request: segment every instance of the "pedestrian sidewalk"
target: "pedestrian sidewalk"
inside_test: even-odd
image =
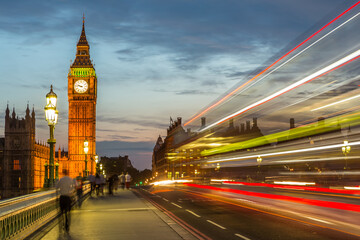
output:
[[[91,197],[86,200],[80,208],[74,208],[71,212],[71,224],[69,233],[65,233],[58,225],[51,229],[42,239],[46,240],[61,239],[74,239],[78,240],[85,239],[124,239],[128,240],[137,239],[145,240],[154,239],[167,239],[171,240],[180,239],[196,239],[196,238],[144,199],[136,196],[134,192],[129,190],[119,190],[112,196],[107,195],[95,197]]]

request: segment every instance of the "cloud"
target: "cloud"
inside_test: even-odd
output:
[[[168,127],[167,124],[165,124],[156,119],[152,119],[148,117],[139,117],[135,118],[119,117],[115,117],[103,116],[103,115],[97,117],[97,121],[112,123],[119,124],[133,124],[138,125],[144,127],[148,127],[159,128],[163,129]]]
[[[196,90],[184,90],[182,91],[175,92],[175,94],[180,95],[205,95],[216,94],[218,93],[206,91]]]
[[[218,94],[218,92],[211,91],[195,90],[197,89],[182,90],[174,91],[172,90],[156,89],[152,91],[156,92],[165,93],[165,92],[170,93],[174,93],[176,95],[211,95]]]
[[[250,71],[239,71],[228,74],[226,77],[230,78],[234,78],[243,77],[247,76],[253,73],[255,71],[251,70],[248,70]]]

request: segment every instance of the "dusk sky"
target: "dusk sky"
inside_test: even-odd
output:
[[[159,134],[165,137],[170,117],[188,119],[240,81],[247,74],[261,67],[272,57],[283,49],[301,41],[329,21],[332,17],[356,2],[339,0],[257,0],[198,0],[91,1],[2,1],[0,11],[0,135],[4,135],[4,119],[7,102],[12,110],[13,106],[20,117],[24,117],[27,103],[36,110],[36,139],[43,141],[48,140],[48,127],[44,117],[45,96],[53,83],[55,92],[58,96],[59,122],[55,129],[56,147],[67,148],[67,123],[68,111],[67,88],[67,76],[71,62],[75,57],[76,46],[81,32],[83,12],[85,15],[85,29],[98,79],[97,122],[97,151],[100,156],[109,156],[128,155],[135,167],[139,169],[151,168],[152,149]]]

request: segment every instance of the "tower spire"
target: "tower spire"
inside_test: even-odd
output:
[[[77,44],[77,48],[76,57],[73,63],[71,64],[71,68],[79,68],[88,67],[93,68],[93,65],[90,59],[90,56],[89,51],[90,47],[87,40],[85,32],[85,16],[83,13],[82,22],[82,29],[81,34],[79,40]]]
[[[85,29],[85,17],[83,13],[83,19],[82,24],[83,22],[82,26],[82,30],[79,41],[78,42],[77,46],[89,46],[89,45],[86,38]]]

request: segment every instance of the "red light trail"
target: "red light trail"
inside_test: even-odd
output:
[[[217,106],[221,103],[223,102],[235,93],[244,87],[257,78],[276,64],[291,53],[307,42],[323,30],[340,18],[358,5],[360,4],[360,1],[359,1],[353,5],[335,18],[321,28],[306,39],[277,60],[270,65],[259,73],[243,84],[238,87],[237,88],[226,95],[221,99],[219,101],[208,107],[200,113],[185,123],[184,126],[186,126],[207,112],[211,109]]]

